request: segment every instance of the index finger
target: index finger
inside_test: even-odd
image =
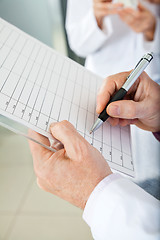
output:
[[[122,15],[120,14],[127,15],[131,15],[133,17],[138,17],[140,13],[139,12],[139,11],[132,8],[126,7],[128,8],[126,8],[119,10],[119,14]]]
[[[105,79],[104,80],[102,85],[97,95],[97,106],[96,110],[98,114],[102,112],[113,94],[122,87],[123,83],[125,82],[127,77],[130,73],[130,72],[131,71],[127,72],[120,73],[110,76]]]

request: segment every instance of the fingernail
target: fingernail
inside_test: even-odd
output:
[[[112,105],[108,107],[108,114],[112,116],[119,116],[120,114],[120,110],[119,106],[116,105],[112,106]]]

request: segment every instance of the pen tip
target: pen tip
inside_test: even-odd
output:
[[[91,129],[90,133],[91,135],[93,131]]]

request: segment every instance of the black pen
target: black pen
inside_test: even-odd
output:
[[[127,92],[137,79],[144,70],[146,68],[153,58],[153,54],[152,53],[148,53],[144,55],[137,64],[136,66],[126,79],[126,81],[123,85],[113,97],[112,97],[98,117],[97,121],[95,122],[90,131],[90,134],[99,128],[102,124],[104,122],[110,117],[107,113],[106,110],[107,106],[112,102],[118,101],[123,99]]]

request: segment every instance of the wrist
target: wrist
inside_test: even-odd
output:
[[[98,27],[102,30],[103,22],[103,17],[96,17],[96,19]]]
[[[117,173],[113,173],[103,179],[95,188],[89,197],[89,198],[85,206],[83,214],[83,218],[88,225],[90,226],[90,225],[93,220],[95,208],[98,203],[99,200],[105,191],[109,186],[109,185],[118,180],[122,178],[123,177],[119,174]]]
[[[83,192],[83,198],[79,207],[80,207],[83,211],[85,207],[88,200],[94,191],[97,187],[105,178],[109,177],[113,174],[111,170],[107,171],[107,173],[101,176],[97,177],[95,177],[95,180],[90,182],[90,184],[88,184],[88,188],[86,184],[85,189]]]
[[[154,40],[154,36],[156,27],[156,20],[154,16],[152,16],[152,20],[149,22],[153,22],[152,23],[149,28],[148,28],[143,32],[145,40],[149,41],[153,41]]]

